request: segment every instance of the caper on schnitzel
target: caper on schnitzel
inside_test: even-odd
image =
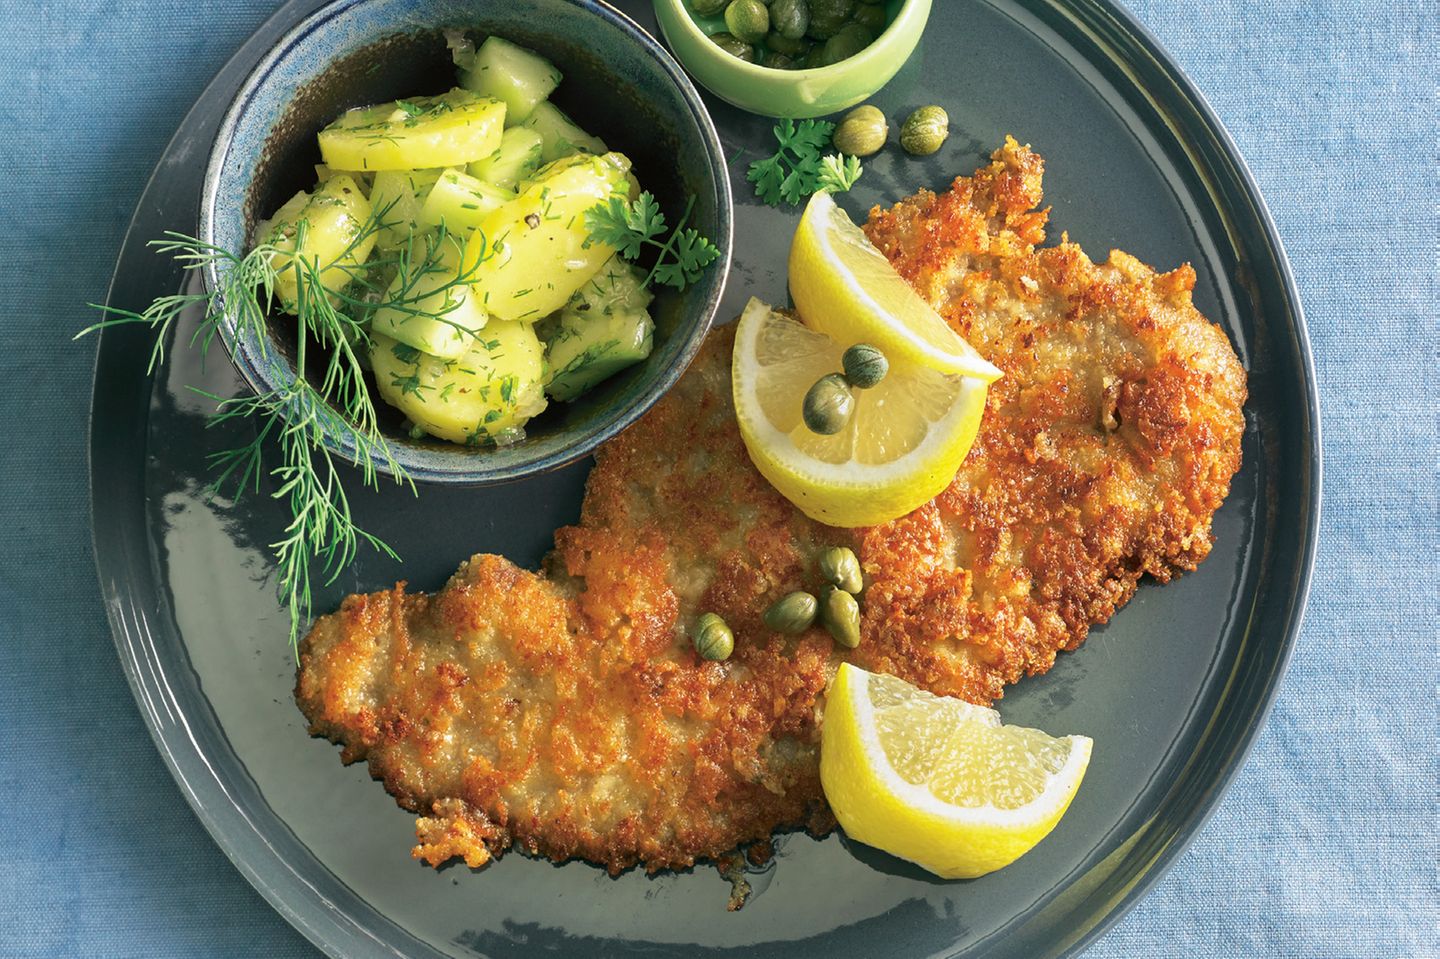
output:
[[[578,525],[561,529],[543,572],[529,572],[496,555],[475,555],[435,596],[392,590],[347,598],[338,611],[317,621],[302,647],[296,697],[314,732],[342,744],[344,762],[364,759],[402,806],[418,814],[416,856],[436,866],[455,856],[477,867],[512,845],[557,860],[579,857],[611,869],[684,867],[797,825],[818,834],[833,828],[817,770],[825,687],[841,661],[898,676],[933,692],[988,704],[1022,676],[1043,672],[1130,598],[1143,574],[1162,582],[1204,560],[1212,545],[1211,521],[1240,462],[1246,377],[1225,334],[1192,306],[1193,269],[1158,273],[1123,252],[1098,265],[1068,241],[1043,250],[1042,158],[1009,139],[988,165],[938,195],[925,191],[870,216],[865,231],[907,280],[1005,376],[991,386],[979,436],[950,488],[911,514],[879,526],[844,531],[816,524],[772,489],[748,460],[734,418],[730,382],[733,328],[717,328],[680,384],[630,429],[598,451]],[[817,555],[837,544],[855,550],[864,574],[860,644],[845,650],[818,625],[792,637],[765,628],[761,614],[777,599],[798,588],[818,592]],[[698,615],[718,613],[733,630],[734,651],[723,663],[700,658],[689,637]]]

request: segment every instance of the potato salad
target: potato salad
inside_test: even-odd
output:
[[[627,202],[641,193],[628,158],[580,128],[548,99],[562,81],[560,70],[534,52],[493,35],[476,48],[462,41],[456,51],[460,85],[438,96],[421,96],[350,110],[319,133],[318,183],[290,199],[256,229],[256,243],[274,248],[278,279],[273,296],[280,309],[303,316],[306,296],[354,301],[357,288],[370,303],[358,319],[379,394],[413,423],[412,433],[469,445],[506,445],[524,437],[524,424],[553,401],[566,402],[650,354],[654,336],[645,274],[587,228],[586,211],[617,196]]]

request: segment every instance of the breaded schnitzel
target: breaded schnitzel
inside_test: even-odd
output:
[[[618,871],[640,862],[652,870],[723,856],[782,827],[833,828],[818,776],[819,723],[826,684],[842,658],[938,692],[988,704],[1023,675],[1043,672],[1130,597],[1143,573],[1164,581],[1204,559],[1211,547],[1210,523],[1239,464],[1246,377],[1225,335],[1193,308],[1189,266],[1160,275],[1123,252],[1096,266],[1072,243],[1045,250],[1040,157],[1010,139],[987,166],[939,196],[925,192],[871,216],[865,230],[901,272],[1005,376],[992,386],[977,442],[948,490],[908,516],[867,530],[838,530],[815,524],[774,491],[750,464],[734,420],[729,382],[733,328],[718,328],[678,386],[633,427],[598,451],[578,526],[561,529],[543,574],[526,571],[497,556],[475,555],[435,596],[392,591],[348,597],[338,612],[317,621],[302,647],[296,698],[315,732],[342,744],[344,762],[364,759],[402,806],[419,814],[414,855],[436,865],[456,856],[477,867],[513,844],[556,860],[579,857]],[[818,589],[815,557],[828,545],[852,545],[864,567],[862,643],[844,651],[818,626],[795,638],[772,633],[760,621],[767,604],[795,588]],[[686,633],[702,611],[717,611],[735,631],[735,652],[727,662],[706,662],[695,654]]]

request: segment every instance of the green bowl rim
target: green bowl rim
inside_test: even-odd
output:
[[[767,67],[745,61],[725,53],[700,28],[684,0],[654,0],[655,5],[674,8],[689,39],[697,39],[706,51],[703,56],[719,65],[720,69],[734,71],[735,75],[770,83],[781,78],[810,78],[828,74],[832,75],[857,70],[870,62],[883,60],[882,54],[906,43],[911,21],[917,19],[922,30],[932,5],[921,0],[904,0],[898,12],[874,41],[858,53],[837,63],[822,67],[789,70]],[[683,63],[688,54],[672,45],[672,51]]]

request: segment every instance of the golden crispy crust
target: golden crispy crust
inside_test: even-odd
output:
[[[841,658],[976,702],[990,702],[1021,675],[1043,672],[1130,597],[1143,573],[1164,581],[1201,561],[1211,547],[1210,520],[1239,464],[1246,379],[1225,335],[1193,309],[1189,266],[1160,275],[1123,252],[1096,266],[1072,243],[1042,250],[1041,158],[1009,140],[988,166],[939,196],[924,191],[888,210],[873,210],[866,231],[907,279],[1006,376],[991,388],[978,441],[949,490],[908,516],[877,527],[842,532],[812,523],[775,492],[751,466],[734,424],[728,375],[733,328],[718,329],[676,389],[630,429],[598,452],[578,525],[560,530],[542,576],[495,556],[473,556],[435,597],[394,591],[348,597],[338,612],[319,620],[303,645],[296,697],[314,732],[343,744],[346,763],[364,758],[401,805],[420,814],[415,855],[435,865],[456,856],[477,867],[512,844],[553,859],[584,858],[612,869],[683,867],[788,827],[834,828],[818,780],[818,724],[825,686]],[[813,558],[831,543],[854,546],[867,573],[861,646],[841,652],[818,627],[795,639],[772,634],[759,621],[766,604],[794,588],[817,589]],[[725,664],[700,661],[685,636],[696,615],[718,611],[735,630],[736,652]]]

